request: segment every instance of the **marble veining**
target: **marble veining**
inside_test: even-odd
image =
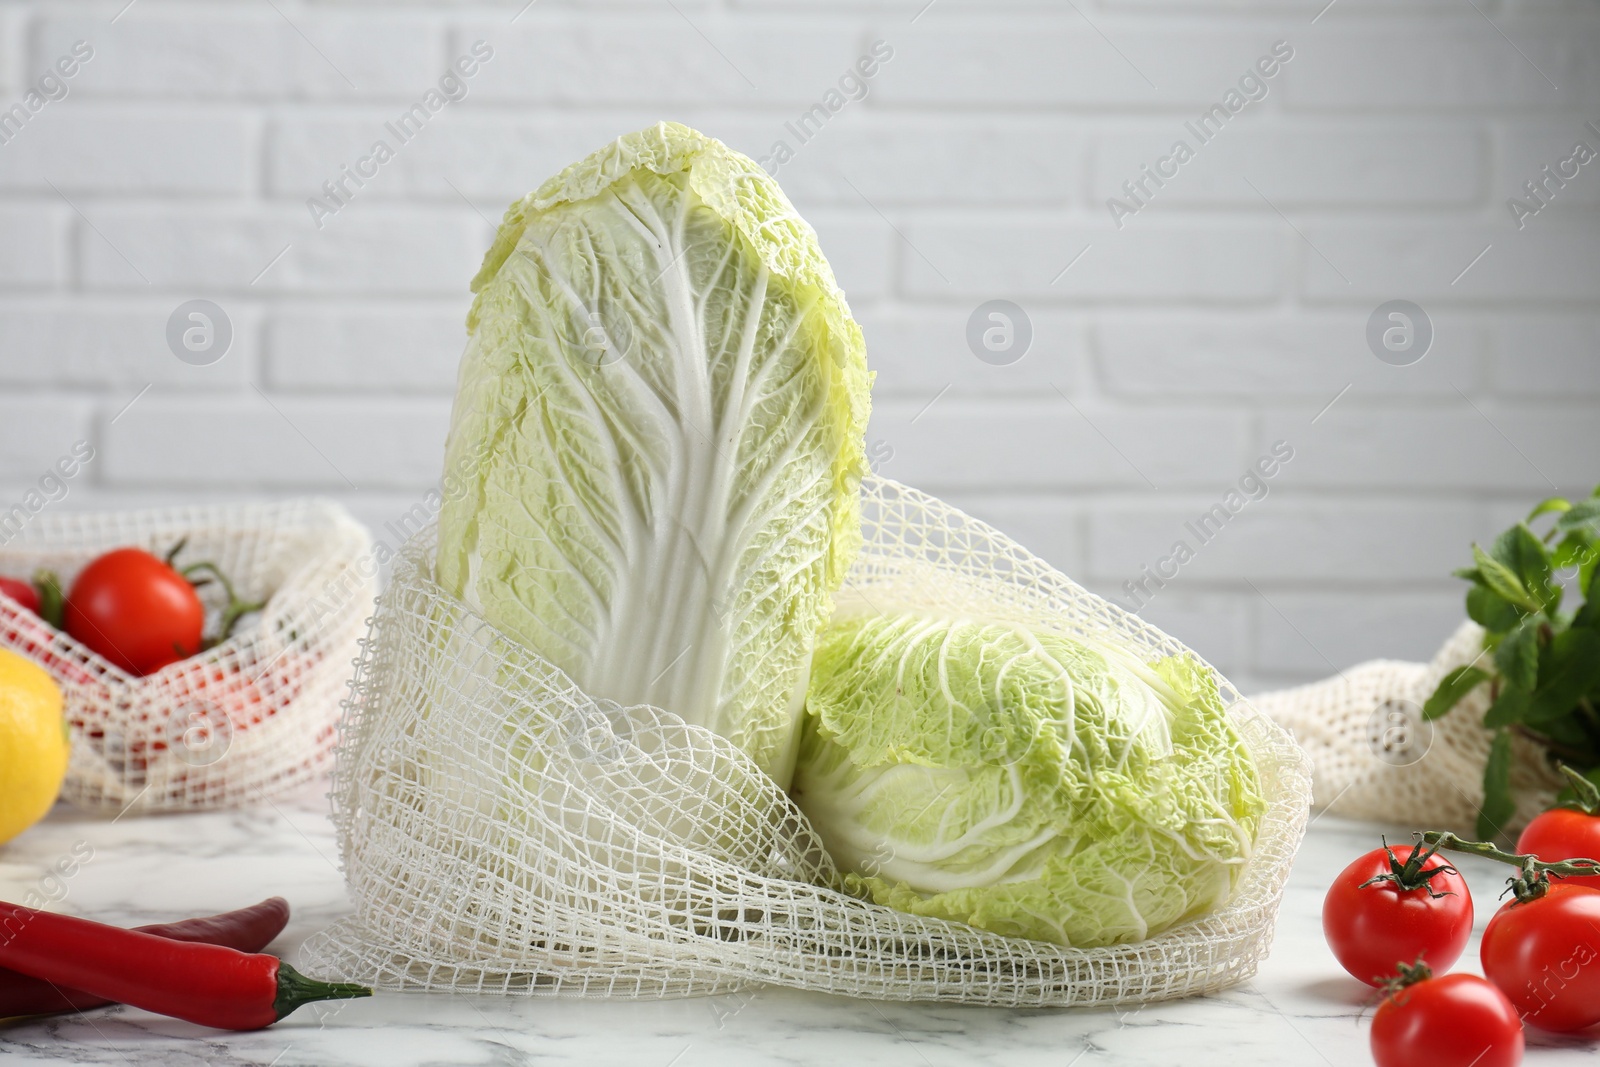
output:
[[[268,1031],[227,1035],[121,1006],[45,1020],[0,1023],[0,1053],[8,1067],[36,1064],[158,1064],[173,1067],[430,1067],[451,1064],[497,1067],[526,1064],[647,1066],[868,1064],[1117,1067],[1137,1065],[1368,1064],[1367,1039],[1371,1011],[1365,988],[1343,974],[1322,942],[1319,917],[1323,891],[1336,872],[1357,853],[1377,844],[1381,829],[1403,841],[1404,830],[1327,819],[1316,819],[1290,879],[1271,955],[1253,980],[1221,995],[1122,1010],[1014,1010],[862,1001],[772,988],[679,1001],[564,1001],[445,995],[381,995],[370,1000],[308,1006]],[[292,960],[302,940],[347,910],[334,840],[318,790],[247,811],[100,820],[63,809],[0,852],[0,895],[12,900],[39,886],[60,898],[56,908],[128,925],[225,910],[277,894],[290,899],[295,918],[272,950]],[[1594,1063],[1596,1048],[1585,1040],[1530,1034],[1528,1064]],[[1462,864],[1475,893],[1480,932],[1503,885],[1503,874],[1486,863]],[[45,872],[85,843],[94,853],[70,878],[51,880]],[[1462,965],[1476,967],[1476,940]]]

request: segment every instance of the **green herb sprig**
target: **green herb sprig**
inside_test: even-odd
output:
[[[1501,534],[1487,550],[1473,544],[1474,566],[1453,572],[1473,584],[1466,596],[1467,614],[1485,629],[1485,652],[1475,663],[1448,672],[1423,707],[1424,719],[1436,719],[1450,711],[1470,692],[1487,682],[1492,702],[1483,725],[1495,733],[1484,772],[1484,800],[1476,823],[1480,838],[1504,837],[1504,827],[1516,808],[1510,785],[1512,735],[1520,735],[1540,745],[1551,759],[1573,766],[1593,780],[1600,780],[1600,582],[1600,490],[1598,486],[1590,498],[1579,502],[1553,497],[1538,504],[1526,519]],[[1561,611],[1564,591],[1556,572],[1575,569],[1585,603],[1570,612]],[[1542,536],[1533,528],[1552,515]]]

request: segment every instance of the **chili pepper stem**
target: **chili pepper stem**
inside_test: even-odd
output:
[[[277,975],[277,994],[272,1007],[279,1020],[306,1004],[323,1000],[352,999],[372,996],[371,988],[355,983],[340,982],[328,983],[308,978],[284,962],[280,962]]]

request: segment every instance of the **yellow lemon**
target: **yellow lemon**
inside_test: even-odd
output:
[[[0,843],[7,842],[45,816],[55,802],[66,773],[70,746],[63,716],[63,698],[60,689],[46,671],[25,657],[0,649]]]

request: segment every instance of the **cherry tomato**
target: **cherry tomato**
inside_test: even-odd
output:
[[[40,600],[37,590],[28,582],[12,578],[0,577],[0,594],[8,597],[37,616],[40,609]]]
[[[1371,1034],[1371,1048],[1378,1067],[1514,1067],[1521,1062],[1525,1039],[1516,1010],[1500,990],[1476,975],[1457,973],[1422,980],[1387,997],[1375,1012]]]
[[[1550,1031],[1576,1031],[1600,1021],[1600,891],[1564,882],[1552,882],[1540,898],[1507,903],[1490,919],[1483,936],[1479,954],[1486,977],[1508,997],[1528,1023]]]
[[[1533,819],[1518,838],[1516,852],[1536,855],[1539,859],[1549,862],[1578,858],[1600,858],[1600,817],[1565,808],[1556,808],[1544,812]],[[1581,875],[1560,878],[1560,883],[1600,889],[1600,875]]]
[[[138,548],[120,548],[96,558],[77,576],[67,597],[64,620],[67,633],[121,669],[135,675],[147,675],[200,651],[206,611],[190,582],[164,560]]]
[[[1463,878],[1440,856],[1434,854],[1421,863],[1420,872],[1440,871],[1415,888],[1405,890],[1394,880],[1372,881],[1393,874],[1388,848],[1377,848],[1356,859],[1335,879],[1325,899],[1322,916],[1325,939],[1342,966],[1357,979],[1376,986],[1395,976],[1397,963],[1415,963],[1419,958],[1436,971],[1448,969],[1462,954],[1472,930],[1474,910],[1469,890]],[[1401,845],[1392,849],[1396,861],[1405,865],[1415,849]]]

